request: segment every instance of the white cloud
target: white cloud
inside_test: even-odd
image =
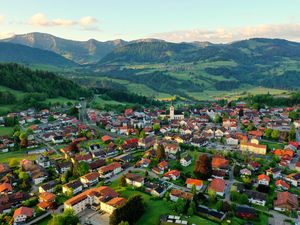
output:
[[[290,24],[265,24],[249,27],[225,28],[214,29],[214,30],[203,29],[183,30],[160,33],[153,34],[152,37],[156,38],[160,38],[168,41],[177,42],[207,41],[215,43],[224,43],[229,42],[256,37],[276,38],[280,38],[297,41],[300,41],[300,23],[292,23]]]
[[[39,13],[35,14],[29,19],[28,24],[29,24],[33,26],[41,26],[45,27],[62,26],[76,26],[76,25],[81,27],[84,29],[89,29],[94,30],[99,29],[98,26],[98,20],[90,16],[87,16],[82,18],[77,21],[78,20],[72,20],[59,18],[50,20],[51,19],[48,19],[46,15],[42,13]]]

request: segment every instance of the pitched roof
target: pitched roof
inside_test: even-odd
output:
[[[225,188],[225,181],[222,179],[216,178],[212,180],[209,186],[209,188],[214,190],[216,192],[224,192]]]
[[[298,201],[297,196],[294,195],[286,191],[287,192],[278,192],[277,194],[277,198],[274,202],[274,206],[278,206],[287,205],[287,204],[292,206],[293,207],[298,207]]]
[[[170,194],[179,198],[182,198],[188,200],[192,200],[193,198],[193,194],[186,192],[176,189],[172,189],[170,193]]]
[[[73,197],[65,202],[64,204],[70,205],[74,205],[80,202],[85,199],[89,196],[99,196],[99,194],[101,198],[105,199],[109,197],[114,198],[118,196],[118,195],[114,190],[109,187],[105,186],[103,186],[96,188],[92,188],[85,191]]]
[[[170,177],[172,175],[176,177],[179,177],[180,175],[180,171],[176,170],[172,170],[167,172],[162,176],[166,177]]]
[[[52,193],[48,192],[44,192],[40,194],[39,197],[39,198],[41,201],[50,202],[54,201],[56,197],[56,195]]]
[[[258,180],[268,180],[266,181],[270,182],[270,177],[265,174],[261,174],[258,176]]]
[[[0,184],[0,192],[9,191],[10,193],[13,189],[11,184],[7,183],[2,183],[4,184]]]
[[[275,186],[282,186],[286,188],[287,189],[291,188],[289,187],[291,186],[284,181],[282,180],[278,180],[275,182]]]
[[[31,208],[25,207],[21,207],[17,209],[16,209],[13,216],[14,218],[20,215],[26,215],[28,217],[32,217],[33,215],[34,210]]]
[[[187,178],[186,180],[186,184],[188,184],[198,186],[202,186],[203,185],[203,181],[198,179]]]
[[[106,166],[100,167],[99,170],[100,172],[105,173],[109,171],[112,171],[116,169],[116,168],[120,168],[121,166],[121,164],[117,162],[114,162]]]
[[[115,198],[114,198],[110,200],[107,202],[105,203],[109,205],[110,205],[114,207],[118,207],[122,205],[126,202],[126,199],[121,197],[117,197]]]
[[[92,181],[98,178],[100,177],[98,176],[100,176],[98,172],[93,172],[89,173],[81,177],[81,178],[85,179],[89,181]]]
[[[229,161],[222,156],[217,155],[213,157],[212,162],[212,167],[215,168],[227,168],[229,164]]]

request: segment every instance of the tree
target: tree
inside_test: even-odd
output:
[[[214,122],[220,124],[221,124],[223,120],[221,116],[217,114],[214,119]]]
[[[274,140],[278,140],[279,138],[279,131],[277,130],[273,130],[271,134],[271,138]]]
[[[193,184],[191,189],[191,193],[194,195],[196,195],[197,191],[196,193],[196,188],[195,184]]]
[[[190,216],[191,216],[195,213],[196,209],[196,206],[194,201],[191,201],[189,205],[189,207],[187,211],[187,215]]]
[[[72,225],[78,225],[79,223],[79,219],[77,215],[75,215],[74,211],[70,209],[65,209],[63,213],[59,214],[54,214],[53,213],[52,218],[48,223],[48,225],[67,225],[65,224]]]
[[[122,175],[119,181],[119,186],[124,187],[128,184],[126,182],[126,178],[123,174],[123,177]]]
[[[221,211],[226,212],[232,211],[231,210],[231,206],[229,202],[225,201],[224,201],[221,208]]]
[[[211,189],[208,189],[208,194],[210,202],[215,202],[216,198],[216,193],[213,189],[209,188]]]
[[[140,138],[145,138],[146,136],[145,132],[146,131],[142,130],[139,135]]]
[[[176,201],[175,206],[175,211],[180,214],[184,213],[185,209],[187,203],[186,200],[185,200],[181,198],[180,198]]]
[[[296,134],[295,127],[296,126],[292,125],[290,130],[289,135],[288,137],[289,141],[295,141],[296,137]]]
[[[269,128],[267,128],[264,133],[265,138],[270,139],[271,137],[272,132],[273,130]]]
[[[160,161],[166,158],[165,150],[163,145],[159,144],[157,147],[156,153],[158,161]]]
[[[12,168],[17,167],[19,164],[18,160],[14,158],[10,160],[9,163],[9,167]]]
[[[78,177],[81,176],[82,176],[88,173],[89,171],[89,166],[86,162],[82,161],[79,163],[75,163],[73,169],[73,175]]]
[[[117,225],[123,221],[128,221],[129,224],[135,224],[135,223],[143,214],[145,210],[145,208],[143,200],[141,195],[136,195],[131,197],[130,197],[127,202],[123,205],[114,210],[112,214],[110,216],[110,225]]]
[[[160,124],[159,123],[155,123],[154,125],[153,123],[153,129],[155,133],[158,133],[160,129]]]
[[[208,179],[211,175],[212,171],[212,167],[210,158],[206,155],[208,154],[202,154],[198,159],[195,164],[194,173],[198,178],[204,179]]]

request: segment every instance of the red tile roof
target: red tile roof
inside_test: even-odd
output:
[[[223,179],[215,178],[217,179],[213,179],[210,184],[209,187],[209,189],[211,189],[215,191],[216,192],[224,192],[225,188],[225,181]]]
[[[286,207],[286,205],[290,205],[293,208],[297,208],[298,206],[298,201],[297,196],[294,195],[286,191],[287,192],[278,192],[277,195],[277,200],[274,201],[274,206],[277,207],[275,206],[279,207],[282,206]]]
[[[186,184],[188,184],[198,186],[202,186],[203,185],[203,181],[201,180],[189,178],[186,179]]]
[[[114,162],[106,166],[104,166],[100,168],[99,169],[100,172],[105,173],[109,171],[112,171],[116,169],[121,167],[121,164],[117,162]]]
[[[17,209],[16,209],[13,216],[14,218],[20,215],[26,215],[28,217],[32,217],[33,215],[34,210],[31,208],[25,207],[21,207]]]
[[[265,174],[261,174],[258,176],[258,180],[268,180],[266,181],[270,182],[270,177]]]

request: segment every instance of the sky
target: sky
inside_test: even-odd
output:
[[[0,38],[5,38],[17,34],[22,34],[32,32],[42,32],[69,39],[78,40],[86,40],[93,38],[102,41],[118,39],[131,40],[146,38],[156,38],[174,42],[207,41],[217,43],[225,43],[255,37],[282,38],[295,41],[300,41],[300,0],[172,0],[0,0]]]

